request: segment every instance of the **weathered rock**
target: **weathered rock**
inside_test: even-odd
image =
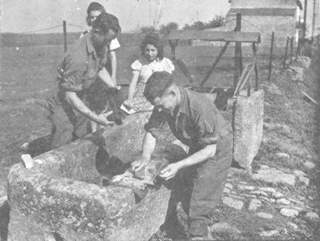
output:
[[[303,183],[307,186],[309,186],[310,180],[309,178],[305,177],[301,176],[303,177],[299,177],[299,181]]]
[[[284,205],[290,205],[290,201],[284,198],[280,198],[282,199],[278,199],[276,202],[277,204]]]
[[[250,211],[255,211],[259,208],[261,207],[262,203],[261,201],[257,199],[253,199],[252,201],[251,199],[248,209]]]
[[[280,212],[283,216],[290,217],[295,217],[299,215],[299,211],[295,210],[296,209],[282,208],[280,211]]]
[[[284,195],[280,192],[276,192],[272,194],[273,197],[277,199],[282,198]]]
[[[209,227],[210,231],[210,232],[215,233],[225,233],[238,234],[242,233],[235,227],[230,225],[230,224],[223,222],[219,222],[221,223],[216,223]]]
[[[279,235],[279,231],[277,230],[271,230],[267,231],[262,231],[260,234],[260,236],[265,237],[270,237],[274,236]]]
[[[319,220],[319,215],[317,213],[313,212],[308,212],[308,214],[307,212],[305,216],[308,220],[313,221],[319,221],[320,219]]]
[[[289,185],[294,186],[295,184],[295,176],[291,174],[287,174],[277,169],[273,168],[260,168],[257,173],[252,175],[252,178],[256,180],[259,180],[264,181],[268,183],[272,183],[275,184],[280,183]]]
[[[256,214],[258,217],[265,219],[272,219],[273,217],[273,215],[269,213],[261,212],[260,212]]]
[[[251,192],[251,193],[256,195],[259,196],[263,196],[267,197],[268,195],[266,192],[258,190],[254,191]]]
[[[276,155],[278,158],[289,159],[290,157],[290,155],[286,153],[281,152],[277,152],[279,153],[276,153]]]
[[[308,169],[314,169],[316,165],[312,162],[311,161],[307,161],[303,163],[304,167],[306,167]]]
[[[294,170],[293,174],[294,173],[297,177],[305,177],[306,175],[306,173],[300,170]]]
[[[246,169],[251,173],[251,164],[258,151],[260,147],[263,135],[263,124],[264,102],[264,94],[263,90],[259,90],[252,93],[250,97],[243,96],[239,96],[235,104],[234,123],[234,160],[238,162],[240,166]]]
[[[10,215],[9,231],[8,241],[23,241],[21,240],[30,241],[46,241],[46,236],[47,232],[43,230],[41,226],[33,220],[26,217],[15,210],[11,210]]]
[[[286,224],[291,228],[295,230],[298,229],[298,225],[294,223],[290,222]]]
[[[240,190],[245,191],[251,191],[257,189],[255,187],[241,184],[240,184],[236,187]]]
[[[239,210],[241,210],[244,204],[243,201],[239,200],[229,197],[223,197],[223,204],[224,204],[232,208]]]
[[[126,163],[131,161],[140,150],[144,133],[143,124],[146,120],[146,114],[138,118],[130,116],[122,126],[116,126],[96,134],[44,154],[33,159],[38,160],[33,168],[27,169],[20,164],[13,165],[8,176],[10,206],[14,213],[21,217],[25,216],[27,221],[36,225],[40,233],[47,233],[56,232],[69,241],[106,241],[110,240],[125,241],[135,240],[147,241],[163,222],[166,214],[170,191],[164,187],[148,188],[143,199],[138,204],[132,189],[127,187],[110,185],[106,187],[96,185],[101,176],[97,169],[96,162],[98,157],[103,160],[108,161],[113,158],[120,160]],[[164,154],[164,145],[159,145],[158,155]],[[16,239],[13,241],[25,241],[26,239]],[[169,144],[168,140],[162,143]]]
[[[225,186],[226,189],[228,189],[232,190],[233,189],[233,185],[230,183],[226,183]]]
[[[268,192],[273,194],[277,192],[276,191],[274,188],[270,187],[260,187],[259,190],[264,192]]]

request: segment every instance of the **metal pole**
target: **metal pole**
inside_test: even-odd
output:
[[[272,67],[273,54],[274,42],[274,32],[272,32],[271,39],[270,55],[269,64],[269,69],[268,80],[270,80],[271,79]]]
[[[241,56],[241,42],[235,42],[235,67],[234,78],[234,82],[233,87],[235,88],[240,77],[241,73],[241,61],[242,63]],[[241,13],[237,13],[236,18],[236,27],[235,31],[241,31]]]
[[[67,21],[63,20],[63,29],[64,43],[64,52],[67,52],[67,35],[66,22]]]

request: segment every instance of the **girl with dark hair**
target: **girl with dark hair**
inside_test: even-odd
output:
[[[174,70],[174,66],[172,62],[167,58],[163,56],[163,47],[162,42],[158,34],[153,33],[145,36],[145,37],[141,44],[141,57],[133,62],[131,65],[132,73],[132,77],[129,88],[128,99],[124,102],[124,106],[128,111],[126,112],[133,113],[142,110],[151,110],[152,106],[148,103],[143,95],[144,87],[152,73],[155,72],[165,71],[171,74]]]

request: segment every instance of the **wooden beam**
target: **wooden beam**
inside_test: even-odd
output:
[[[168,40],[197,40],[218,41],[239,42],[256,43],[260,43],[260,33],[256,32],[231,32],[204,30],[200,31],[196,30],[191,30],[187,31],[181,30],[171,31],[170,34],[165,38]]]

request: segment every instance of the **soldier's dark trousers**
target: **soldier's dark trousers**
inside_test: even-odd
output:
[[[74,140],[85,136],[90,133],[90,124],[89,119],[79,113],[73,114],[71,111],[73,110],[66,110],[67,107],[62,105],[56,105],[52,110],[51,114],[50,114],[49,118],[52,124],[51,139],[51,144],[50,149],[56,148],[69,143]]]
[[[231,165],[232,159],[232,136],[231,134],[221,138],[217,144],[217,150],[215,156],[198,165],[181,170],[171,184],[172,190],[166,220],[162,227],[167,230],[174,228],[177,223],[177,209],[176,209],[178,202],[182,202],[182,207],[189,217],[188,222],[188,234],[192,237],[196,237],[201,236],[206,237],[208,234],[208,225],[216,207],[220,200],[222,195],[225,182],[227,178],[228,171]]]

